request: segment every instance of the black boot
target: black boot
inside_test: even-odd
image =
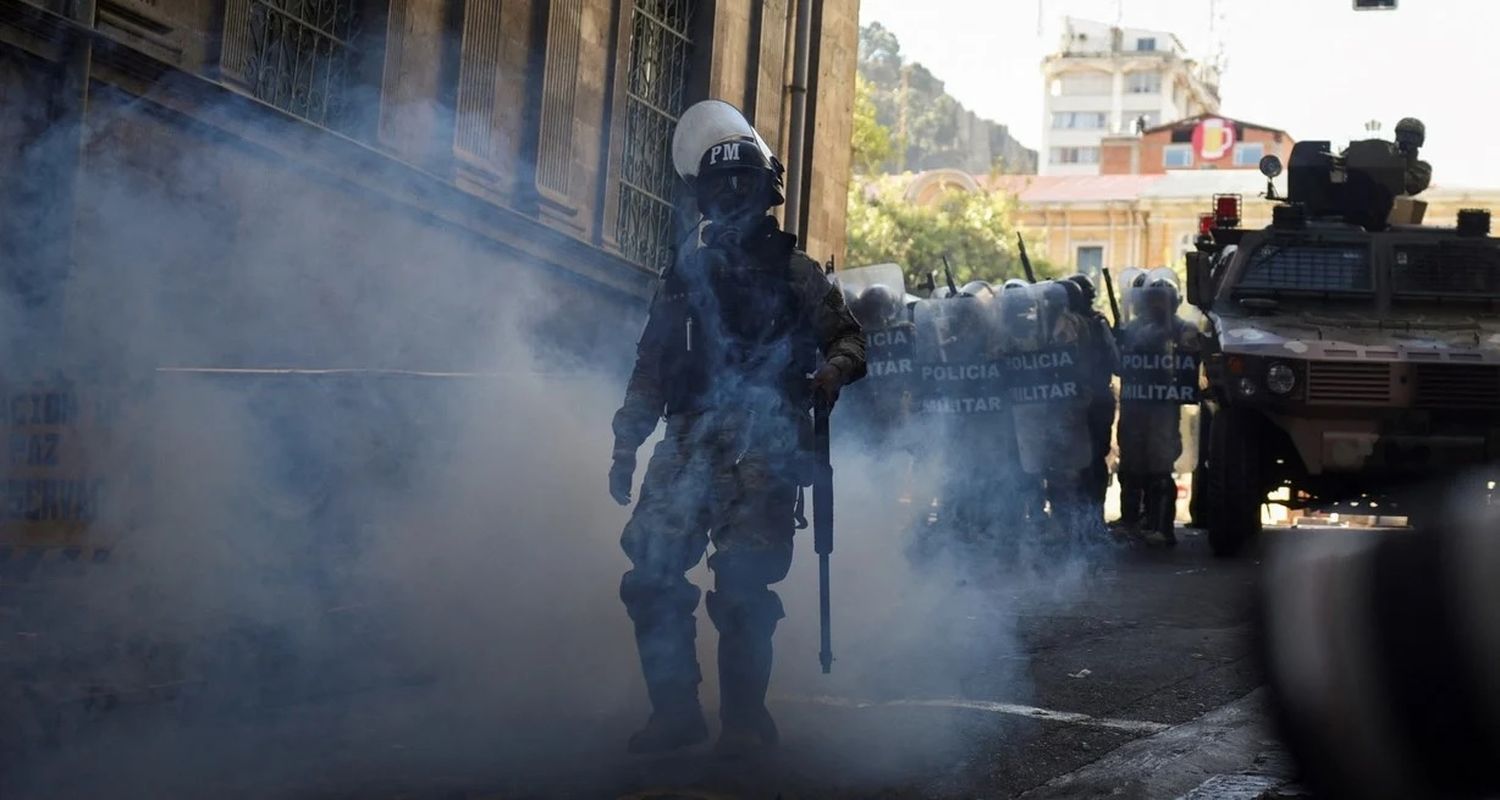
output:
[[[1112,524],[1118,527],[1126,529],[1134,529],[1140,525],[1142,507],[1144,503],[1144,491],[1138,476],[1122,472],[1118,477],[1120,485],[1120,502],[1121,516]]]
[[[658,753],[693,745],[706,739],[709,734],[697,693],[701,675],[696,654],[696,624],[694,613],[699,597],[698,589],[682,577],[666,581],[649,580],[633,569],[622,581],[621,596],[634,623],[639,656],[653,710],[645,727],[630,737],[627,748],[631,754]]]
[[[1150,482],[1146,503],[1147,518],[1146,522],[1149,529],[1159,533],[1167,546],[1174,546],[1177,542],[1175,534],[1175,520],[1177,487],[1171,476],[1155,476]]]
[[[720,685],[722,731],[714,751],[721,756],[739,756],[777,744],[779,735],[773,719],[765,704],[772,668],[772,635],[783,610],[778,597],[767,589],[761,588],[750,596],[732,599],[723,592],[709,592],[707,599],[709,613],[719,631],[718,662]]]
[[[707,725],[698,697],[696,684],[671,686],[665,685],[650,687],[653,709],[646,725],[630,737],[627,748],[630,754],[648,754],[665,752],[693,745],[703,741],[708,737]]]

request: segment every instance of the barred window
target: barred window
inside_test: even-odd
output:
[[[1263,245],[1251,255],[1242,271],[1236,290],[1237,295],[1275,294],[1281,292],[1326,293],[1369,293],[1374,289],[1368,244],[1364,243],[1282,243],[1272,242]]]
[[[623,148],[618,227],[618,239],[624,257],[655,270],[666,266],[670,257],[673,214],[672,194],[678,179],[671,162],[671,137],[683,107],[693,44],[690,35],[693,0],[634,0],[625,105],[626,127]]]
[[[1398,299],[1435,297],[1484,301],[1492,301],[1500,297],[1500,251],[1493,243],[1486,242],[1443,242],[1435,244],[1405,245],[1395,247],[1391,271],[1392,289]]]
[[[337,129],[346,128],[350,118],[349,88],[357,53],[355,44],[362,20],[358,0],[249,0],[249,45],[245,63],[245,81],[255,97],[314,123]]]

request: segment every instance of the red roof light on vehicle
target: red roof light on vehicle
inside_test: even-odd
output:
[[[1217,227],[1230,228],[1237,227],[1240,221],[1241,201],[1241,195],[1224,194],[1214,196],[1214,219]]]
[[[1215,226],[1215,214],[1200,214],[1199,219],[1198,232],[1200,236],[1206,236],[1210,235],[1212,230]]]

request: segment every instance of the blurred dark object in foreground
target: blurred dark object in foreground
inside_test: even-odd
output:
[[[1309,783],[1324,798],[1482,797],[1500,794],[1500,650],[1500,507],[1470,498],[1471,511],[1447,515],[1429,527],[1315,544],[1291,534],[1270,556],[1263,589],[1263,649],[1281,728]]]

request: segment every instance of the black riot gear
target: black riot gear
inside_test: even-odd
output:
[[[891,288],[883,284],[875,284],[865,289],[850,306],[862,326],[872,329],[880,329],[888,327],[899,321],[903,307],[902,298]]]
[[[696,247],[684,248],[665,275],[652,305],[623,402],[613,421],[615,444],[609,486],[617,501],[627,504],[636,451],[665,417],[667,428],[647,467],[635,510],[620,539],[632,567],[621,580],[620,596],[630,616],[653,710],[647,726],[629,741],[632,753],[658,752],[691,744],[707,735],[697,695],[701,676],[694,642],[699,591],[685,576],[713,544],[708,564],[715,583],[705,604],[719,636],[720,747],[729,751],[775,743],[777,733],[763,702],[771,674],[772,634],[785,612],[772,586],[787,576],[800,486],[816,484],[815,511],[828,495],[814,467],[815,407],[827,408],[841,387],[864,376],[866,341],[838,288],[766,211],[779,200],[779,166],[744,117],[730,105],[710,100],[684,112],[672,142],[674,165],[696,193],[708,224],[699,227]],[[828,514],[812,514],[820,532],[827,530]]]
[[[1093,307],[1097,297],[1097,288],[1093,280],[1087,274],[1079,273],[1069,277],[1067,280],[1077,285],[1084,295],[1086,306]]]
[[[811,332],[797,325],[797,303],[786,267],[791,254],[791,237],[779,230],[773,217],[763,217],[751,236],[733,248],[703,246],[666,275],[659,307],[652,312],[670,321],[660,326],[663,375],[667,376],[666,411],[669,415],[699,411],[736,400],[746,389],[777,389],[794,404],[810,402],[805,376],[814,369]],[[779,357],[781,341],[790,343],[792,358],[783,366],[769,365],[767,358]]]
[[[709,220],[718,221],[763,215],[774,203],[771,180],[765,171],[741,168],[706,170],[697,178],[695,189],[699,211]]]
[[[1067,309],[1075,313],[1087,315],[1090,310],[1090,304],[1085,298],[1083,291],[1076,282],[1070,279],[1057,282],[1063,287],[1067,295]]]

